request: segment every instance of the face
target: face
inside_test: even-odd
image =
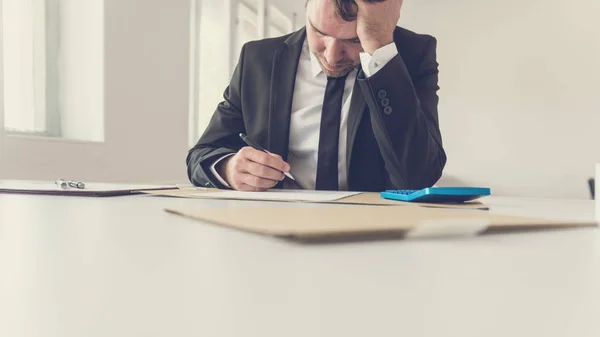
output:
[[[344,76],[357,67],[360,63],[360,54],[363,50],[360,41],[357,36],[356,29],[356,21],[350,22],[346,22],[335,14],[335,8],[330,0],[310,0],[307,5],[307,38],[310,50],[317,58],[324,73],[330,77],[340,77]]]

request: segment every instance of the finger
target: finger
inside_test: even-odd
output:
[[[262,178],[276,181],[280,181],[284,180],[285,176],[281,171],[274,169],[270,167],[250,161],[248,161],[246,167],[247,172],[251,174]]]
[[[232,163],[234,171],[240,173],[250,173],[256,176],[267,179],[282,181],[285,177],[282,171],[278,170],[266,165],[260,164],[251,160],[246,158],[248,156],[252,156],[249,151],[251,150],[245,150],[243,156],[240,156]],[[278,160],[282,160],[281,157],[275,154],[268,154],[274,157]]]
[[[279,155],[270,154],[251,148],[248,150],[244,150],[244,148],[242,153],[247,159],[256,163],[268,166],[282,172],[289,172],[290,168],[290,165],[284,161]]]
[[[273,156],[273,157],[279,161],[281,161],[284,165],[284,172],[288,172],[291,170],[291,166],[286,162],[283,159],[280,155],[273,153],[267,151],[269,155]]]
[[[267,155],[268,154],[275,157],[275,158],[279,158],[279,159],[283,160],[281,156],[275,153],[273,153],[269,151],[267,151]]]
[[[240,178],[241,183],[248,185],[252,187],[263,189],[269,189],[275,186],[280,182],[255,176],[249,173],[247,173],[242,175]]]

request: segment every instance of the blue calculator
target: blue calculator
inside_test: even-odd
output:
[[[440,203],[462,203],[491,195],[491,191],[489,188],[469,187],[433,187],[419,190],[388,190],[381,193],[381,197],[386,199],[397,200],[407,202]]]

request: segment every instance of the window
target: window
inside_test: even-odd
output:
[[[268,14],[267,37],[276,37],[285,35],[293,31],[293,24],[292,19],[287,16],[281,11],[276,7],[270,4]]]
[[[230,66],[232,57],[230,53],[231,31],[230,33],[231,9],[230,3],[222,0],[194,0],[193,5],[192,16],[192,56],[191,113],[190,142],[195,143],[206,128],[218,103],[222,102],[224,89],[228,85],[232,70]]]
[[[257,8],[251,6],[243,2],[239,2],[237,5],[237,16],[236,23],[237,29],[235,33],[235,48],[234,55],[240,55],[243,45],[248,42],[259,39],[259,26]],[[234,68],[237,64],[238,60],[234,58]]]
[[[104,5],[102,0],[0,0],[2,7],[2,42],[0,56],[3,72],[0,78],[3,82],[4,94],[3,110],[4,114],[4,127],[8,133],[28,134],[94,141],[104,141],[104,112],[103,15]]]
[[[3,65],[5,128],[10,131],[36,132],[41,133],[47,130],[45,95],[44,86],[36,85],[45,80],[45,31],[41,27],[45,25],[45,12],[31,0],[3,0],[2,22],[3,40]],[[35,21],[40,23],[34,26]]]
[[[192,0],[192,57],[190,117],[190,144],[194,144],[207,127],[216,107],[223,99],[223,91],[227,86],[237,63],[243,45],[247,42],[264,38],[270,36],[281,36],[292,31],[292,20],[272,4],[267,8],[268,0]],[[298,7],[303,8],[304,4],[299,2]]]

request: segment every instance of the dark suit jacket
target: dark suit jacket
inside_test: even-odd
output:
[[[347,160],[349,189],[353,191],[381,191],[387,189],[418,189],[432,186],[440,178],[446,162],[438,120],[438,64],[436,60],[436,39],[430,36],[417,34],[397,26],[393,37],[400,53],[368,80],[360,69],[353,92],[348,119]],[[192,183],[198,186],[224,188],[210,172],[210,166],[224,155],[236,152],[246,145],[237,137],[240,132],[245,133],[265,148],[286,158],[288,154],[290,119],[296,72],[306,33],[305,28],[286,36],[247,43],[242,50],[240,59],[229,85],[224,94],[224,100],[217,108],[207,129],[194,148],[190,150],[187,159],[188,175]]]

